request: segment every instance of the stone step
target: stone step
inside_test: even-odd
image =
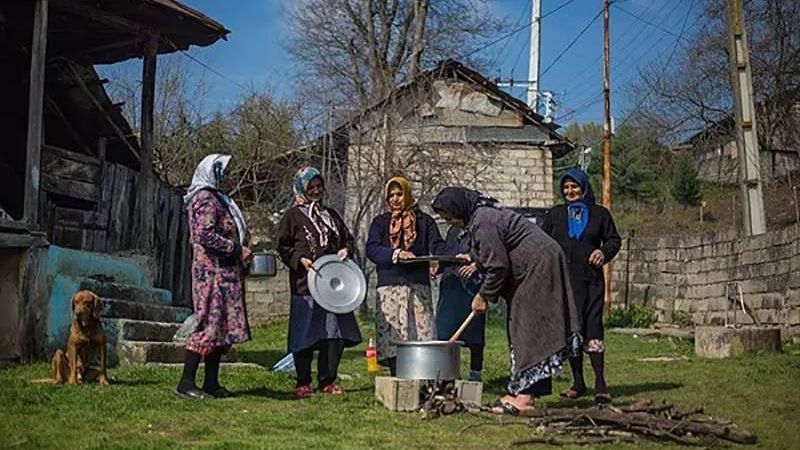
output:
[[[120,365],[142,365],[150,363],[180,363],[184,361],[185,357],[185,345],[182,343],[137,341],[119,340],[116,347],[118,360]],[[222,362],[231,362],[235,361],[235,352],[230,350],[229,354],[223,355]]]
[[[111,318],[102,319],[104,329],[107,334],[115,336],[119,340],[142,341],[147,341],[170,342],[177,331],[180,327],[180,323],[168,322],[164,322]]]
[[[132,301],[165,306],[171,306],[172,302],[172,294],[169,290],[107,281],[101,281],[93,278],[81,277],[79,280],[80,289],[87,289],[92,291],[101,297]]]
[[[181,323],[193,313],[190,308],[181,307],[163,306],[145,303],[135,302],[110,298],[103,298],[103,306],[102,317],[107,318],[115,318],[150,321],[157,322]]]

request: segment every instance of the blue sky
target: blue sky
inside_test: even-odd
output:
[[[282,46],[287,35],[285,7],[292,0],[183,0],[189,5],[218,20],[231,31],[227,41],[221,41],[207,48],[192,48],[188,52],[222,74],[224,78],[213,73],[205,73],[205,79],[209,86],[206,108],[212,110],[228,105],[241,95],[242,86],[267,86],[279,96],[290,97],[295,64]],[[592,23],[582,36],[541,78],[541,89],[555,91],[560,104],[557,121],[563,125],[574,122],[602,121],[602,17],[592,20],[602,10],[602,0],[542,0],[542,10],[544,15],[566,3],[564,7],[542,20],[541,71],[547,69],[584,27]],[[672,49],[685,19],[687,30],[702,26],[701,7],[696,0],[618,0],[611,10],[612,75],[612,111],[618,122],[638,100],[630,97],[622,87],[637,76],[637,67],[656,61],[663,63]],[[486,49],[485,53],[494,63],[488,77],[527,79],[529,30],[526,29]],[[498,15],[509,18],[509,32],[530,20],[530,0],[493,0],[490,5]],[[516,88],[512,93],[524,99],[524,89]],[[628,13],[641,17],[650,24],[634,18]],[[192,63],[199,72],[205,69]]]

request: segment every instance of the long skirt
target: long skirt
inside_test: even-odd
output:
[[[426,341],[434,339],[434,317],[430,286],[418,284],[381,286],[377,288],[376,315],[377,347],[378,359],[383,360],[396,357],[397,347],[390,341]]]
[[[563,362],[580,351],[581,339],[576,333],[570,337],[568,346],[562,350],[551,355],[539,363],[525,370],[519,370],[515,360],[515,353],[513,347],[510,350],[510,366],[511,376],[507,389],[509,393],[513,395],[526,394],[532,394],[535,396],[547,394],[537,390],[537,387],[551,378],[562,373],[563,366]]]
[[[345,347],[354,346],[361,342],[361,335],[354,313],[338,314],[327,311],[314,301],[312,295],[298,295],[294,294],[291,296],[289,329],[288,336],[288,351],[294,353],[313,347],[320,341],[330,339],[343,339]]]

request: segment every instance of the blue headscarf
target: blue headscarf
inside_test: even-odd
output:
[[[560,185],[562,197],[566,201],[563,190],[564,184],[567,180],[573,181],[581,187],[582,195],[581,199],[571,203],[567,203],[568,215],[568,237],[575,240],[580,240],[588,224],[590,215],[590,209],[595,203],[595,198],[591,186],[588,175],[585,171],[578,169],[570,169],[563,174],[560,179]]]

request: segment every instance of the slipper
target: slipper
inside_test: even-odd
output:
[[[570,388],[561,392],[559,395],[560,397],[570,399],[577,399],[584,396],[586,394],[586,390],[579,390],[574,388]]]
[[[344,390],[338,385],[334,383],[326,386],[322,388],[322,392],[323,392],[330,395],[344,395]]]
[[[310,385],[302,385],[304,386],[300,386],[295,389],[295,394],[294,394],[296,399],[303,399],[308,398],[312,396],[314,392]]]
[[[595,402],[599,405],[604,405],[612,403],[612,398],[610,394],[608,393],[597,393],[595,396]]]
[[[501,415],[520,416],[520,410],[514,405],[510,403],[504,402],[500,402],[500,405],[491,408],[491,413]]]

